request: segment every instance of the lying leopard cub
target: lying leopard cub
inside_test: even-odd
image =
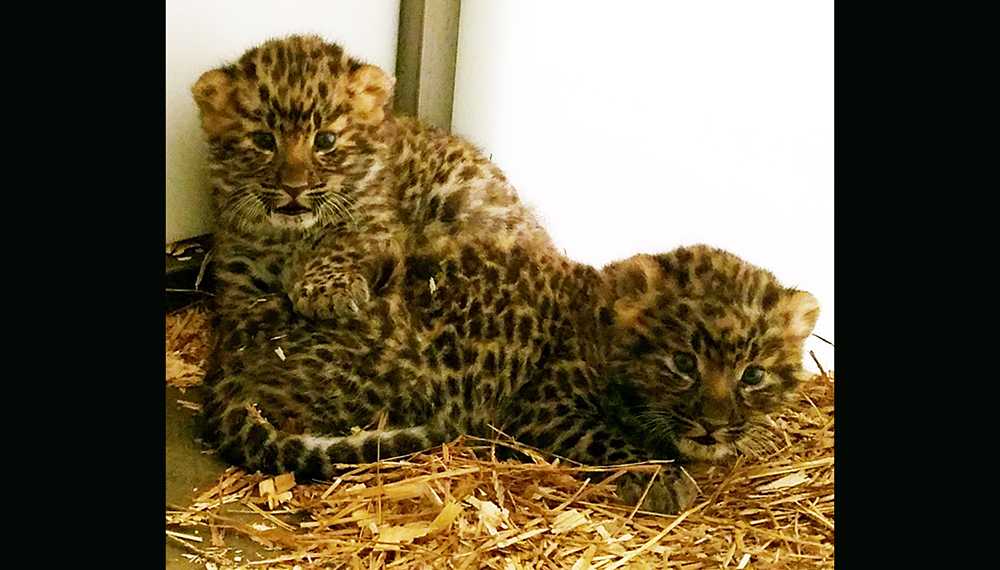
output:
[[[233,331],[248,318],[290,318],[292,313],[277,312],[277,299],[292,298],[294,313],[317,319],[343,318],[362,309],[371,296],[388,283],[385,267],[400,267],[403,252],[457,239],[513,240],[539,248],[552,247],[548,236],[496,166],[468,142],[413,119],[393,116],[391,108],[393,81],[384,71],[349,56],[341,47],[313,36],[290,36],[250,49],[235,63],[203,73],[192,89],[210,151],[209,164],[218,222],[214,255],[218,308],[224,330]],[[241,344],[256,332],[243,330]]]
[[[817,300],[808,293],[782,287],[773,275],[721,250],[698,245],[659,255],[638,255],[599,270],[569,261],[552,251],[494,244],[454,244],[431,255],[410,255],[398,277],[401,296],[375,299],[371,310],[345,326],[300,319],[259,324],[265,336],[250,346],[218,352],[221,369],[204,410],[226,460],[254,469],[295,472],[304,477],[330,478],[340,464],[374,460],[416,451],[446,442],[460,434],[494,435],[491,425],[527,444],[588,464],[617,464],[648,459],[719,460],[754,446],[754,427],[764,413],[775,410],[803,378],[802,347],[818,316]],[[694,485],[672,464],[656,479],[644,501],[643,508],[673,513],[688,506],[695,497]],[[620,496],[634,505],[646,487],[648,476],[636,474],[619,480]],[[387,419],[382,430],[372,428],[383,413]],[[371,428],[352,434],[352,425]]]

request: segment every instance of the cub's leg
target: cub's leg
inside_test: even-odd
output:
[[[578,411],[556,410],[547,402],[543,402],[523,415],[533,419],[531,423],[524,423],[508,428],[517,440],[581,463],[591,465],[612,465],[625,464],[660,458],[652,457],[649,451],[633,444],[616,428],[605,424],[596,414]],[[674,464],[663,464],[659,473],[651,483],[654,473],[629,472],[615,480],[619,495],[626,503],[635,505],[646,492],[641,508],[649,511],[673,514],[681,512],[690,507],[697,495],[697,489],[690,477]]]
[[[330,252],[313,257],[306,263],[299,273],[293,274],[287,287],[288,295],[298,313],[308,318],[320,320],[331,320],[359,313],[370,299],[369,286],[359,267],[357,256],[347,252]]]
[[[280,256],[232,247],[221,247],[213,263],[213,272],[217,281],[217,294],[214,300],[216,311],[216,329],[219,334],[219,347],[229,353],[275,335],[295,319],[292,305],[283,293],[280,278],[282,264]]]
[[[311,251],[297,254],[289,270],[283,277],[285,288],[296,312],[308,318],[319,320],[340,320],[353,317],[363,311],[375,295],[384,295],[393,284],[402,262],[401,249],[389,240],[367,243],[357,239],[343,239],[332,245],[323,246]]]

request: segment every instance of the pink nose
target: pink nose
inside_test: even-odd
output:
[[[291,186],[287,184],[282,184],[281,187],[284,192],[290,197],[294,200],[305,191],[309,186],[305,183],[299,185]]]

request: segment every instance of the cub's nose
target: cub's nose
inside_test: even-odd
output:
[[[705,435],[691,438],[695,442],[705,445],[711,445],[719,442],[715,436],[708,434]]]
[[[300,186],[299,184],[291,185],[287,184],[282,184],[281,188],[293,201],[297,199],[304,191],[308,189],[308,185],[304,182]]]
[[[706,432],[711,433],[717,430],[729,426],[729,421],[725,419],[714,418],[710,417],[702,417],[699,421],[701,425]]]

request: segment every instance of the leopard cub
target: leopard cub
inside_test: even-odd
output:
[[[269,41],[244,53],[237,62],[205,72],[191,89],[209,147],[209,168],[218,224],[214,257],[219,292],[216,298],[224,332],[231,331],[235,345],[243,345],[256,335],[245,323],[265,316],[276,322],[302,316],[317,320],[351,320],[391,283],[386,268],[400,269],[406,252],[419,248],[433,250],[438,244],[458,239],[514,240],[540,248],[552,247],[548,236],[518,197],[500,170],[470,143],[411,118],[395,116],[390,109],[394,80],[380,69],[348,55],[342,47],[315,36],[292,36]],[[283,298],[292,301],[284,312]]]
[[[400,270],[385,270],[400,296],[373,297],[371,308],[348,327],[296,317],[281,323],[264,319],[262,338],[242,349],[217,351],[221,368],[205,408],[208,427],[226,460],[254,469],[297,472],[301,477],[330,478],[341,466],[418,451],[466,434],[491,437],[494,426],[524,443],[585,464],[610,465],[653,459],[674,459],[651,484],[648,475],[630,475],[618,480],[620,495],[634,505],[649,486],[643,508],[674,513],[691,505],[696,488],[677,466],[687,461],[715,461],[755,449],[764,414],[779,408],[806,375],[801,366],[803,345],[818,317],[818,304],[811,294],[783,287],[772,274],[721,250],[695,245],[656,255],[638,255],[599,269],[570,261],[552,250],[490,241],[452,242],[431,251],[406,254]],[[285,359],[275,357],[275,347],[282,349]]]

